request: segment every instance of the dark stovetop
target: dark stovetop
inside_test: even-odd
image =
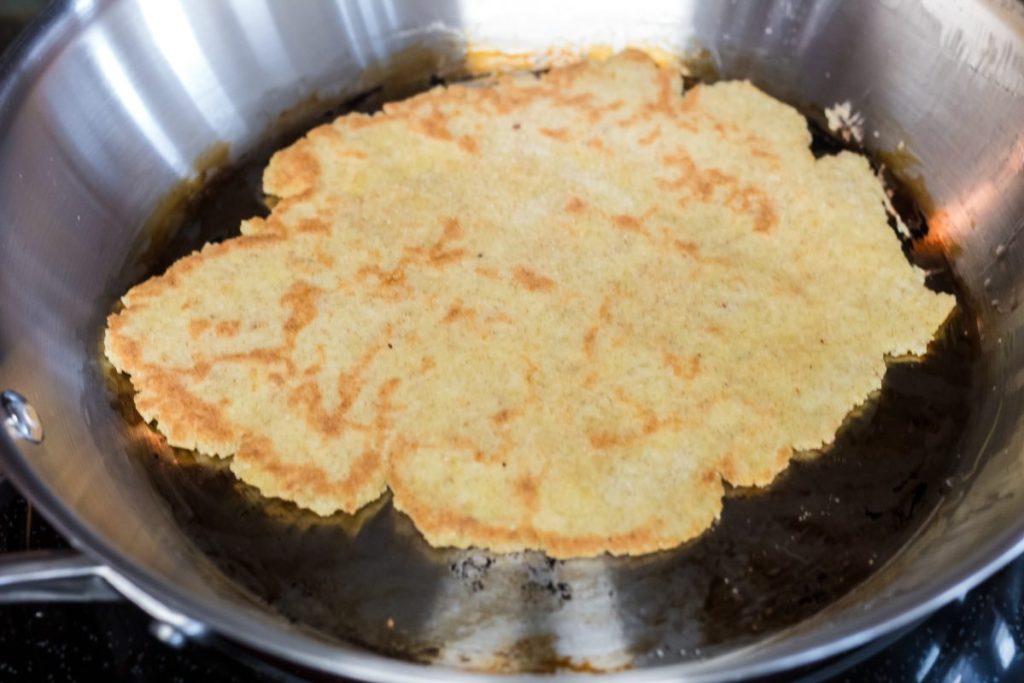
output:
[[[129,603],[113,603],[0,605],[0,681],[191,681],[216,680],[223,683],[281,680],[280,674],[258,672],[224,652],[208,645],[188,643],[176,650],[151,634],[149,617]],[[1017,560],[970,593],[901,634],[813,668],[772,680],[827,681],[908,681],[943,683],[1024,681],[1024,657],[1021,652],[1024,625],[1024,558]],[[0,481],[0,553],[67,547],[67,543],[7,483]],[[0,0],[0,50],[11,41],[42,3],[38,0]]]

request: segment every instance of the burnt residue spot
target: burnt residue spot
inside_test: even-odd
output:
[[[352,112],[373,113],[380,109],[383,90],[382,85],[364,90],[335,106],[328,107],[317,115],[317,121],[325,123],[331,121],[343,114]]]
[[[572,600],[572,590],[570,585],[565,582],[557,582],[549,580],[545,582],[538,582],[532,581],[524,582],[521,587],[525,593],[530,593],[536,591],[540,591],[548,595],[564,601],[568,601]]]
[[[551,674],[563,672],[578,673],[608,673],[608,671],[595,666],[585,659],[578,660],[559,654],[556,647],[557,637],[552,634],[540,634],[521,638],[506,650],[497,654],[497,659],[504,663],[501,670],[533,674]]]
[[[926,275],[925,286],[934,291],[955,295],[958,289],[958,285],[952,269],[946,268],[930,271]]]
[[[811,146],[811,151],[815,158],[819,159],[826,156],[833,156],[846,149],[851,149],[851,146],[826,128],[819,117],[813,116],[808,116],[807,120],[812,139]]]
[[[560,659],[556,647],[556,637],[550,634],[528,636],[517,641],[506,651],[500,654],[500,658],[508,661],[512,666],[512,670],[521,671],[525,673],[553,673],[559,669],[558,663]]]
[[[494,558],[488,555],[478,554],[472,554],[448,565],[450,572],[459,580],[468,584],[473,593],[484,590],[485,586],[484,580],[488,571],[494,563]]]
[[[722,79],[715,58],[709,50],[702,49],[688,55],[684,60],[682,77],[683,91],[687,91],[700,84],[712,84]]]
[[[540,556],[533,560],[528,562],[527,567],[526,580],[519,585],[525,601],[534,603],[565,602],[572,600],[573,596],[572,586],[559,575],[560,569],[564,562],[545,556]]]
[[[683,92],[685,92],[700,84],[704,82],[702,79],[696,76],[688,75],[682,76]]]

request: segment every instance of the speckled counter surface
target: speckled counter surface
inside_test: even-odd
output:
[[[188,643],[180,651],[165,645],[149,633],[150,619],[136,607],[126,602],[93,604],[29,604],[0,606],[0,681],[76,682],[90,680],[114,682],[147,681],[189,682],[211,680],[225,683],[252,682],[276,679],[256,674],[249,667],[203,645]],[[0,482],[0,553],[62,548],[68,546],[8,484]]]

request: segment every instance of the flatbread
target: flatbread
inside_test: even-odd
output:
[[[707,530],[722,509],[723,480],[738,486],[767,486],[795,452],[829,443],[848,412],[880,385],[887,354],[921,353],[956,302],[923,287],[923,273],[909,265],[887,220],[884,191],[865,159],[850,152],[814,159],[805,118],[743,81],[682,89],[679,75],[632,50],[603,63],[585,62],[541,75],[505,75],[482,86],[439,87],[370,116],[350,113],[275,154],[264,175],[265,192],[279,198],[268,218],[244,221],[240,237],[206,247],[125,294],[122,310],[110,317],[105,350],[115,367],[131,376],[138,410],[176,446],[232,458],[232,471],[264,492],[323,514],[355,510],[391,489],[394,501],[434,546],[542,549],[554,557],[644,553],[674,546]]]

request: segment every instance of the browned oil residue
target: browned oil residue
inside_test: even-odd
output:
[[[574,673],[604,674],[631,670],[631,665],[613,668],[603,668],[596,666],[586,659],[576,659],[558,654],[555,645],[555,637],[549,634],[544,634],[519,639],[510,648],[495,655],[489,666],[472,669],[483,673],[500,674],[519,673],[542,674],[552,674],[569,672]]]
[[[198,199],[216,176],[227,168],[230,157],[230,147],[227,143],[221,142],[213,145],[202,152],[193,163],[194,175],[176,184],[159,200],[149,218],[140,230],[141,240],[137,243],[129,262],[146,269],[159,260],[195,205]]]

